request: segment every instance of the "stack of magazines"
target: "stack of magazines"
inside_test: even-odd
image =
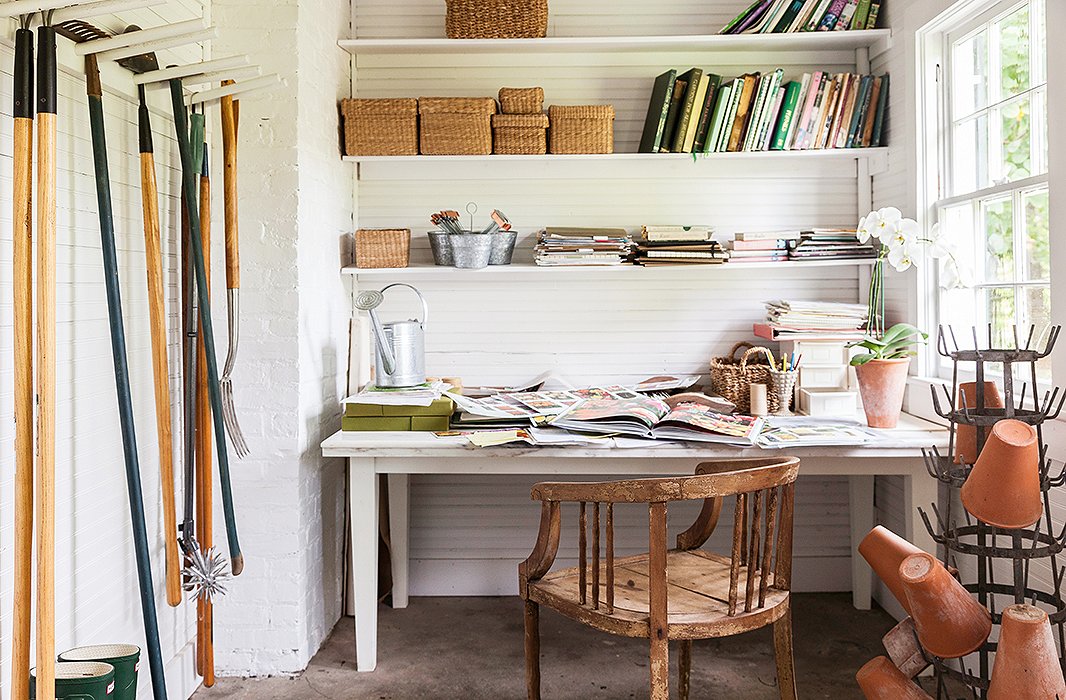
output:
[[[855,304],[831,302],[775,300],[766,302],[768,324],[794,330],[838,331],[842,333],[853,334],[867,323],[868,309],[865,304]]]
[[[641,237],[637,242],[635,262],[643,266],[703,264],[720,264],[728,258],[728,254],[717,241],[712,239],[713,231],[709,226],[688,226],[654,225],[643,227]]]
[[[869,242],[864,244],[859,242],[855,229],[813,229],[801,232],[799,240],[794,242],[789,251],[789,259],[863,259],[876,257],[877,251],[873,244]]]
[[[549,227],[538,234],[538,241],[535,247],[537,265],[546,266],[618,265],[628,262],[632,259],[632,240],[626,230],[615,228],[591,228]]]

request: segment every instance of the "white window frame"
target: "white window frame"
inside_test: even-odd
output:
[[[1014,193],[1015,245],[1024,231],[1024,208],[1019,205],[1022,193],[1050,183],[1046,166],[1042,174],[1006,183],[996,184],[957,196],[942,196],[951,190],[949,161],[952,147],[952,134],[950,57],[953,43],[966,38],[993,22],[1027,4],[1029,0],[972,0],[957,3],[916,32],[917,112],[917,208],[927,236],[938,219],[938,210],[947,205],[990,198],[997,194]],[[932,379],[942,379],[950,376],[936,349],[935,336],[940,318],[939,266],[937,260],[925,260],[919,271],[919,322],[931,331],[930,344],[919,358],[919,374]],[[1038,85],[1009,99],[1017,99],[1020,95],[1031,94],[1045,84],[1048,76],[1044,75]],[[1042,140],[1044,133],[1034,129],[1033,138]],[[1015,282],[1003,287],[1021,288],[1026,284]],[[1020,265],[1022,256],[1015,256],[1015,266]],[[1043,144],[1036,144],[1037,153]]]

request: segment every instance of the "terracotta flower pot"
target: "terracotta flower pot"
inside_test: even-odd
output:
[[[958,424],[956,432],[955,462],[960,463],[973,464],[978,456],[976,441],[977,432],[975,426],[963,424]],[[958,408],[966,407],[972,409],[977,408],[977,382],[967,382],[959,385]],[[1003,408],[1003,402],[997,386],[994,381],[984,381],[983,404],[985,408]]]
[[[907,678],[889,659],[883,656],[879,656],[866,663],[856,674],[856,679],[864,695],[867,700],[932,700],[930,696],[917,685]]]
[[[926,650],[940,658],[957,658],[975,651],[987,640],[992,628],[991,614],[953,577],[940,562],[927,553],[921,552],[907,557],[900,566],[900,576],[915,624],[919,640]]]
[[[906,540],[882,526],[876,526],[863,538],[858,547],[859,552],[908,613],[910,613],[909,605],[899,576],[900,566],[905,558],[922,551]]]
[[[1036,430],[1031,426],[1016,420],[1010,419],[997,422],[990,431],[984,447],[960,492],[962,503],[968,512],[985,523],[1003,528],[1025,528],[1039,520],[1042,510],[1039,468],[1039,448]]]
[[[1041,700],[1055,698],[1066,699],[1066,687],[1051,627],[1046,612],[1034,606],[1020,604],[1008,606],[1003,612],[1000,635],[991,678],[991,683],[986,697],[990,700]]]
[[[894,428],[897,424],[901,411],[909,366],[910,358],[883,360],[872,360],[864,364],[856,366],[856,375],[868,425],[874,428]]]

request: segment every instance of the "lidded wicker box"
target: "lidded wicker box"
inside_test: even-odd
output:
[[[554,154],[608,154],[613,152],[613,135],[614,107],[609,105],[561,106],[553,105],[549,107],[550,129],[550,151]]]
[[[410,229],[358,229],[355,233],[355,263],[357,268],[406,268],[409,263],[410,239]]]
[[[548,14],[548,0],[446,0],[446,36],[453,39],[494,38],[537,38],[546,36]]]
[[[417,155],[419,146],[418,137],[418,102],[413,99],[344,99],[341,104],[344,119],[345,155]]]
[[[543,112],[544,91],[542,87],[518,88],[502,87],[499,91],[499,99],[501,111],[505,114],[539,114]]]
[[[500,114],[491,116],[494,134],[494,151],[497,154],[542,155],[547,153],[547,131],[549,123],[548,116],[542,114]]]
[[[490,97],[476,98],[423,98],[418,99],[418,108],[421,126],[420,135],[421,153],[425,155],[487,155],[492,153],[492,129],[491,118],[496,112],[496,100]]]

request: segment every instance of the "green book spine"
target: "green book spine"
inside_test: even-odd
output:
[[[655,79],[639,148],[639,152],[646,153],[658,152],[662,139],[670,106],[676,74],[676,70],[671,69]]]
[[[874,29],[876,26],[880,8],[880,3],[875,0],[871,4],[870,9],[865,28],[868,29]]]
[[[676,130],[680,108],[684,95],[686,85],[683,80],[677,79],[674,84],[668,116],[665,123],[662,137],[659,148],[659,152],[669,152],[673,137]]]
[[[862,77],[852,113],[850,116],[850,122],[845,147],[850,148],[854,147],[860,121],[861,121],[863,101],[868,99],[868,93],[872,76],[867,75]]]
[[[873,131],[871,146],[878,147],[882,145],[882,138],[884,119],[887,105],[889,86],[889,74],[882,75],[882,83]]]
[[[720,31],[720,34],[727,34],[744,20],[761,5],[763,4],[763,0],[755,0],[748,8],[739,14]]]
[[[858,30],[865,29],[871,7],[871,0],[859,0],[852,22],[852,29],[856,29]]]
[[[801,11],[804,5],[804,0],[794,0],[786,12],[782,15],[780,19],[771,31],[774,33],[779,33],[786,32],[795,19],[797,14]]]
[[[721,81],[721,76],[714,74],[708,74],[708,84],[703,106],[702,107],[695,140],[693,145],[692,152],[699,153],[704,151],[704,144],[706,143],[711,124],[711,117]]]
[[[721,134],[725,118],[725,113],[731,100],[732,92],[732,85],[725,85],[718,92],[716,99],[708,135],[704,145],[703,153],[715,152],[721,139]]]
[[[771,150],[784,150],[786,138],[794,119],[801,90],[801,83],[797,81],[792,81],[787,84],[780,118],[771,145]]]
[[[856,130],[855,137],[852,144],[853,147],[862,147],[862,142],[865,129],[866,117],[869,107],[874,85],[874,76],[867,76],[867,88],[862,97],[862,103],[855,108],[859,117]]]
[[[670,151],[683,153],[685,141],[695,102],[703,72],[701,68],[693,68],[679,77],[679,81],[685,81],[687,86],[685,92],[683,102],[680,107],[679,115]]]

